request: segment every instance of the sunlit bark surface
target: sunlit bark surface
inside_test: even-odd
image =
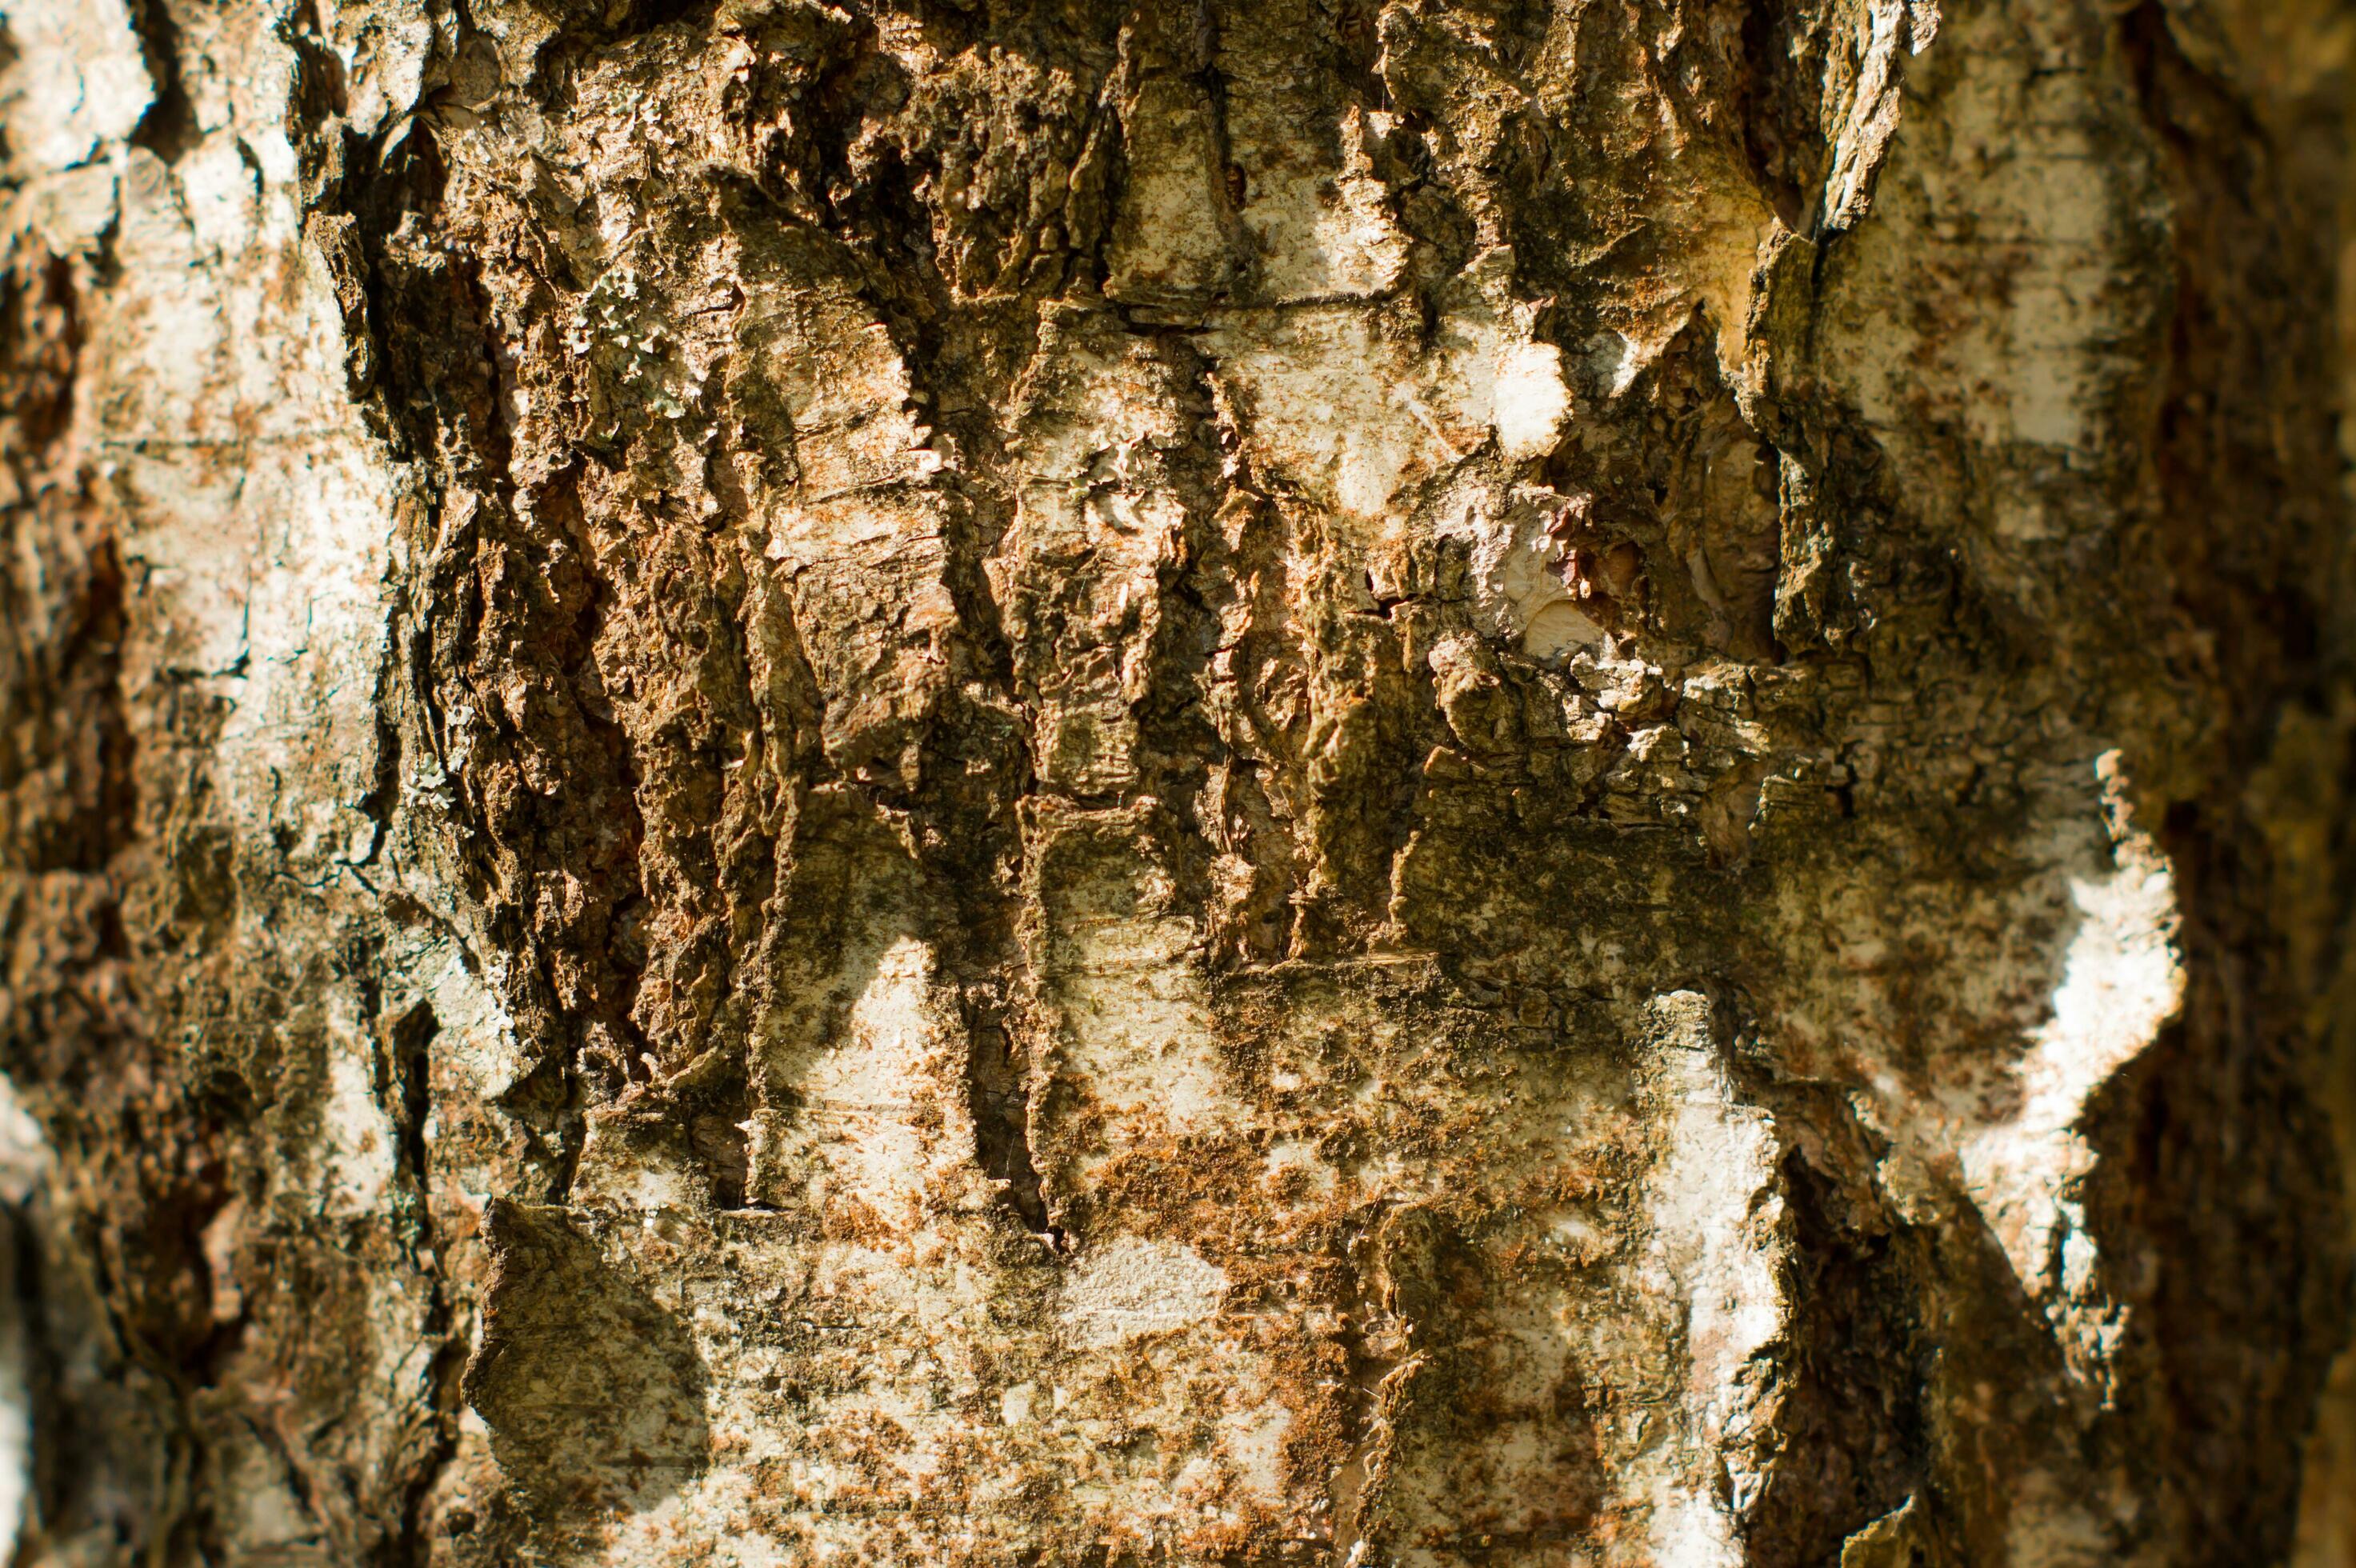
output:
[[[2356,1419],[2340,1152],[2356,1155],[2356,682],[2340,409],[2356,376],[2346,117],[2356,11],[2309,0],[0,0],[0,1050],[14,1317],[0,1344],[33,1422],[21,1565],[1313,1564],[1347,1568],[2340,1564],[2356,1555]]]

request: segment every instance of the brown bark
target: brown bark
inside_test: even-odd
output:
[[[2356,1457],[2342,1165],[2356,1156],[2355,575],[2342,420],[2356,377],[2347,117],[2356,13],[2323,0],[1275,0],[1149,7],[931,0],[7,0],[0,70],[7,232],[1,273],[0,1065],[39,1135],[16,1182],[16,1287],[35,1448],[22,1563],[2144,1564],[2347,1560]]]

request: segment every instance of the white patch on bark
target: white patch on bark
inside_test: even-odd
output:
[[[494,1103],[520,1079],[529,1065],[511,1022],[498,996],[497,976],[477,977],[455,941],[442,940],[426,947],[410,967],[412,973],[423,977],[423,992],[439,1026],[434,1047],[437,1058],[452,1065],[471,1095],[482,1103]]]
[[[1501,499],[1476,489],[1440,530],[1441,535],[1465,538],[1470,545],[1471,583],[1476,624],[1490,637],[1520,646],[1532,657],[1554,662],[1582,650],[1601,648],[1604,629],[1581,607],[1559,571],[1568,549],[1556,533],[1571,499],[1540,487],[1524,486]]]
[[[1233,1104],[1196,977],[1188,961],[1197,938],[1192,923],[1174,918],[1093,917],[1059,934],[1047,988],[1064,1020],[1064,1041],[1056,1069],[1084,1086],[1097,1122],[1116,1143],[1150,1132],[1184,1132],[1217,1124]]]
[[[1545,455],[1557,443],[1571,405],[1558,349],[1533,338],[1534,307],[1511,296],[1511,253],[1497,249],[1480,255],[1440,294],[1441,317],[1429,342],[1413,309],[1404,303],[1307,306],[1272,319],[1260,313],[1215,313],[1203,343],[1242,392],[1250,416],[1240,435],[1258,463],[1361,525],[1354,531],[1375,540],[1396,536],[1411,507],[1408,491],[1451,472],[1494,438],[1501,455],[1516,463]]]
[[[329,40],[344,68],[346,114],[356,134],[373,139],[387,124],[413,106],[423,90],[425,69],[437,43],[435,24],[423,0],[382,0],[366,7],[334,5],[324,8]]]
[[[820,1056],[799,1083],[805,1101],[798,1116],[817,1145],[813,1171],[828,1197],[856,1197],[905,1231],[916,1228],[924,1191],[928,1135],[916,1119],[936,1090],[942,1023],[931,1003],[932,954],[923,942],[903,936],[876,958],[872,977],[849,1010],[845,1037]]]
[[[1560,350],[1550,343],[1523,342],[1509,345],[1498,354],[1494,375],[1493,418],[1501,452],[1509,461],[1521,462],[1544,456],[1557,446],[1572,403],[1564,380]]]
[[[2145,328],[2128,314],[2137,291],[2119,285],[2138,246],[2130,178],[2104,153],[2119,142],[2106,120],[2116,109],[2094,92],[2091,70],[2067,62],[2066,20],[2032,11],[1958,17],[1963,32],[1933,57],[1947,81],[1897,129],[1872,132],[1890,146],[1871,222],[1856,229],[1827,305],[1825,362],[1891,449],[1909,464],[1934,464],[1951,429],[1995,453],[1985,503],[1994,532],[2010,547],[2060,537],[2069,521],[2034,486],[1998,481],[2008,463],[2040,466],[2102,446],[2100,421],[2132,360],[2119,349]],[[1873,59],[1893,59],[1897,41],[1923,25],[1898,18],[1896,0],[1876,0]],[[1933,503],[1969,504],[1970,491],[1942,468],[1926,467],[1920,491]],[[1893,318],[1886,301],[1913,301],[1911,314]],[[1947,214],[1975,214],[1965,232]],[[2025,58],[2051,63],[2024,71]]]
[[[1082,1256],[1065,1288],[1061,1319],[1078,1345],[1094,1349],[1107,1348],[1143,1336],[1173,1331],[1210,1318],[1217,1311],[1227,1284],[1226,1274],[1187,1245],[1120,1236]]]
[[[320,1102],[322,1119],[321,1178],[316,1197],[322,1212],[329,1218],[355,1219],[384,1212],[397,1168],[397,1133],[375,1089],[375,1046],[364,1023],[351,1014],[349,999],[336,990],[326,998],[327,1026],[323,1030],[327,1080]]]
[[[814,1036],[771,1064],[766,1075],[796,1097],[792,1109],[758,1109],[745,1125],[751,1135],[751,1191],[760,1201],[781,1207],[858,1205],[900,1237],[915,1237],[925,1228],[928,1193],[951,1191],[971,1148],[972,1128],[959,1094],[958,1036],[934,987],[935,956],[926,943],[904,935],[880,938],[848,953],[839,981],[855,984],[835,1036]]]
[[[1270,1504],[1281,1503],[1284,1497],[1283,1447],[1293,1421],[1290,1412],[1279,1403],[1243,1406],[1225,1414],[1220,1421],[1221,1448],[1244,1488]]]
[[[1682,1308],[1685,1378],[1678,1398],[1687,1433],[1637,1461],[1655,1503],[1650,1536],[1660,1562],[1698,1568],[1729,1568],[1740,1562],[1733,1512],[1719,1503],[1708,1477],[1681,1468],[1698,1453],[1724,1464],[1735,1511],[1755,1495],[1762,1479],[1762,1461],[1749,1445],[1767,1434],[1757,1363],[1783,1329],[1786,1305],[1778,1276],[1777,1228],[1783,1207],[1775,1192],[1777,1147],[1768,1112],[1739,1102],[1714,1049],[1709,999],[1694,992],[1658,996],[1650,1008],[1661,1063],[1654,1089],[1667,1120],[1661,1135],[1668,1153],[1650,1184],[1651,1240],[1639,1274],[1647,1292]]]
[[[1369,129],[1387,133],[1390,115],[1353,106],[1344,113],[1339,129],[1344,166],[1336,172],[1300,162],[1301,126],[1290,119],[1276,94],[1237,93],[1229,89],[1227,130],[1239,156],[1258,168],[1239,215],[1263,259],[1258,286],[1273,301],[1284,303],[1382,295],[1394,287],[1406,266],[1408,243],[1385,209],[1389,192],[1374,173],[1365,145]]]
[[[2070,903],[2077,923],[2068,938],[2049,1019],[2032,1030],[2029,1051],[2016,1067],[2019,1100],[2011,1116],[1965,1135],[1958,1153],[1968,1189],[2031,1299],[2047,1299],[2074,1366],[2085,1376],[2107,1362],[2106,1337],[2115,1332],[2095,1299],[2095,1249],[2076,1201],[2077,1190],[2096,1162],[2096,1153],[2077,1127],[2094,1092],[2150,1046],[2182,1007],[2186,978],[2175,944],[2179,914],[2170,863],[2152,839],[2133,826],[2117,752],[2096,762],[2113,846],[2113,869],[2069,878]]]
[[[1232,267],[1226,229],[1225,176],[1210,99],[1202,85],[1173,73],[1141,82],[1134,109],[1124,124],[1130,175],[1108,252],[1107,295],[1125,302],[1152,305],[1214,294],[1225,285]]]
[[[116,252],[123,280],[107,296],[104,328],[112,343],[91,393],[102,428],[102,469],[132,525],[123,546],[172,631],[166,642],[127,654],[131,684],[168,672],[227,704],[214,778],[238,826],[316,876],[367,853],[375,826],[356,806],[375,788],[378,748],[375,690],[388,637],[383,583],[391,561],[397,476],[347,398],[342,314],[320,269],[305,263],[301,193],[284,129],[295,59],[284,42],[266,38],[251,45],[262,58],[231,92],[191,83],[203,138],[175,166],[139,147],[123,151]]]
[[[133,133],[153,100],[153,85],[123,0],[9,0],[0,6],[0,26],[5,27],[16,57],[0,74],[0,122],[11,162],[18,171],[61,170],[92,158],[107,143],[120,143]]]

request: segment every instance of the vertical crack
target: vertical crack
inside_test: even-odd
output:
[[[997,1185],[1006,1203],[1030,1231],[1046,1241],[1051,1251],[1061,1251],[1064,1234],[1052,1225],[1030,1140],[1031,1099],[1011,1036],[990,1007],[969,993],[965,1002],[969,1046],[967,1077],[969,1108],[974,1122],[978,1158],[986,1176]]]
[[[388,1099],[393,1105],[401,1167],[407,1176],[412,1236],[431,1291],[423,1337],[436,1347],[426,1374],[432,1433],[402,1492],[400,1525],[387,1550],[388,1568],[422,1568],[430,1562],[429,1506],[434,1489],[457,1450],[460,1380],[466,1346],[453,1327],[455,1317],[431,1211],[432,1183],[426,1122],[431,1113],[431,1047],[439,1035],[439,1021],[429,1004],[421,1001],[398,1017],[386,1031],[390,1073]]]

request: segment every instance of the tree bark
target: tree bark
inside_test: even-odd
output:
[[[2340,421],[2356,382],[2348,110],[2356,12],[2329,0],[5,0],[0,355],[0,1062],[13,1086],[13,1292],[34,1455],[18,1564],[2141,1564],[2356,1562],[2356,1403],[2340,1168],[2356,1158],[2356,564]]]

